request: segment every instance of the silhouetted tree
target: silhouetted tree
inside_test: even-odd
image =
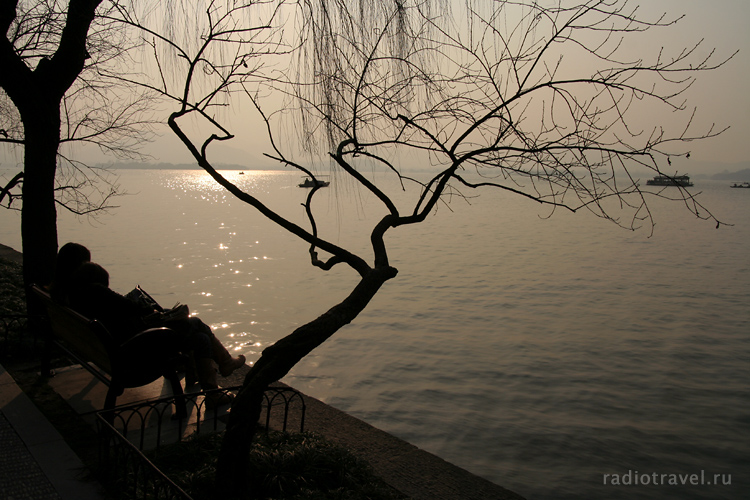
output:
[[[115,64],[123,75],[129,71],[121,64],[141,41],[128,38],[123,26],[106,15],[119,9],[116,3],[99,0],[4,0],[0,5],[0,109],[0,142],[20,147],[23,151],[23,170],[1,188],[0,201],[6,198],[9,208],[15,208],[14,199],[21,198],[21,226],[25,282],[47,283],[51,280],[57,247],[57,205],[78,214],[88,214],[106,208],[117,187],[104,171],[90,168],[61,150],[61,145],[73,142],[93,144],[106,151],[122,157],[138,157],[137,146],[148,136],[152,122],[148,115],[149,93],[138,87],[122,88],[122,80],[107,78],[104,72]]]
[[[654,227],[647,196],[667,196],[666,191],[648,193],[631,174],[633,166],[658,172],[667,158],[683,155],[686,142],[717,135],[712,126],[694,132],[693,115],[681,98],[698,72],[714,69],[727,61],[699,56],[699,44],[670,54],[659,50],[649,55],[629,53],[628,37],[674,24],[676,20],[642,19],[622,0],[550,2],[548,8],[535,1],[468,1],[453,10],[443,3],[405,0],[378,2],[335,2],[304,0],[287,4],[275,3],[263,21],[232,4],[211,3],[206,9],[206,22],[188,30],[201,42],[187,49],[171,38],[154,40],[174,53],[172,74],[182,78],[181,92],[169,94],[181,104],[168,123],[202,168],[231,193],[286,230],[310,244],[311,264],[323,270],[346,265],[359,276],[359,282],[343,301],[266,349],[248,374],[233,405],[219,461],[217,484],[225,498],[239,498],[246,494],[247,451],[259,418],[263,391],[343,326],[355,319],[384,284],[398,274],[389,259],[384,236],[391,230],[420,223],[449,196],[481,188],[512,192],[554,210],[586,210],[626,228]],[[314,201],[320,188],[311,189],[304,204],[307,224],[299,225],[271,209],[259,194],[243,191],[213,168],[208,153],[232,136],[211,107],[228,105],[230,96],[244,96],[266,126],[271,145],[268,156],[315,179],[321,157],[327,157],[337,182],[350,182],[375,196],[385,213],[371,228],[369,256],[358,254],[319,234]],[[376,167],[417,190],[410,206],[403,209],[369,173]],[[686,189],[678,188],[669,196],[680,200],[697,216],[720,224]],[[276,72],[257,63],[259,54],[279,53],[278,47],[289,56]],[[396,165],[398,157],[429,172],[423,176],[403,173]],[[278,140],[278,131],[301,131],[297,140]],[[211,131],[200,137],[188,124],[203,122]],[[293,34],[277,31],[283,22],[298,29]],[[153,85],[169,93],[168,84]]]
[[[49,282],[56,245],[55,179],[61,142],[76,137],[124,152],[132,150],[129,142],[113,142],[98,117],[109,115],[120,140],[139,132],[137,98],[122,114],[112,111],[122,97],[108,85],[121,84],[148,94],[157,93],[179,105],[167,122],[199,164],[223,187],[284,229],[307,242],[312,265],[324,270],[347,265],[360,279],[348,297],[327,312],[268,347],[249,372],[233,407],[219,461],[217,484],[226,499],[244,496],[248,449],[259,417],[263,390],[362,311],[381,287],[398,273],[391,263],[384,237],[388,231],[422,222],[448,197],[481,188],[515,193],[555,210],[588,211],[630,229],[654,225],[646,196],[667,196],[667,191],[647,193],[630,173],[635,165],[659,172],[668,158],[685,154],[684,143],[718,134],[712,127],[697,131],[681,97],[698,72],[714,69],[725,61],[699,55],[699,44],[670,54],[660,50],[651,55],[628,53],[628,37],[675,23],[667,19],[641,20],[624,0],[559,1],[545,6],[534,0],[466,0],[456,6],[445,0],[395,0],[348,2],[340,0],[280,0],[142,3],[95,0],[9,1],[0,3],[0,86],[12,103],[23,130],[11,119],[0,122],[0,140],[24,145],[22,236],[27,281]],[[243,113],[255,113],[270,142],[268,156],[315,179],[324,157],[339,183],[348,182],[372,194],[381,204],[384,215],[371,227],[369,255],[357,254],[319,233],[314,201],[320,188],[311,188],[304,203],[306,224],[298,224],[270,208],[260,196],[240,189],[215,170],[208,155],[217,144],[232,138],[218,111],[243,100]],[[417,188],[409,206],[395,202],[384,185],[368,174],[374,169],[385,170],[403,186]],[[137,72],[114,62],[130,55],[130,47],[145,48],[155,56],[151,65],[137,61]],[[676,188],[674,196],[698,217],[716,221],[687,190]],[[67,102],[85,94],[99,96],[98,105],[83,107]],[[428,174],[403,173],[396,159],[418,166]]]

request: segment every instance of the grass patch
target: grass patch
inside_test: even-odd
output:
[[[0,315],[26,314],[26,303],[21,264],[0,258],[0,291],[3,291],[0,295]]]
[[[26,296],[23,280],[23,269],[21,264],[0,257],[0,360],[6,368],[13,371],[29,369],[38,370],[45,343],[40,333],[43,329],[44,322],[41,317],[29,319],[27,315]],[[70,364],[60,353],[52,351],[51,368],[66,366]]]
[[[251,462],[247,477],[254,490],[252,499],[313,500],[396,500],[406,498],[379,479],[366,461],[358,458],[345,448],[330,442],[317,434],[272,432],[267,435],[260,432],[251,449],[250,458]],[[213,482],[217,456],[223,434],[207,435],[160,449],[157,455],[150,457],[153,463],[196,500],[214,499],[215,491]]]
[[[28,326],[25,291],[23,280],[21,264],[6,259],[0,258],[0,361],[6,362],[15,362],[19,363],[32,361],[38,358],[38,351],[41,344],[30,332]]]

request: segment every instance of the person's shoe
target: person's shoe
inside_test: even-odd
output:
[[[235,371],[245,365],[246,359],[245,355],[240,355],[236,358],[231,358],[224,364],[219,367],[219,371],[222,377],[227,377]]]

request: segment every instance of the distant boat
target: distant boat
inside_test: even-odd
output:
[[[238,175],[244,175],[245,174],[244,171],[242,171],[238,173],[240,174]]]
[[[656,176],[652,179],[648,180],[646,184],[654,186],[672,186],[689,187],[693,185],[688,175],[684,175],[674,176],[673,177],[662,174]]]
[[[324,187],[329,186],[330,182],[322,180],[314,180],[308,177],[306,177],[303,182],[299,184],[299,187],[303,188]]]
[[[740,184],[736,183],[730,186],[732,188],[750,188],[750,182],[744,182]]]

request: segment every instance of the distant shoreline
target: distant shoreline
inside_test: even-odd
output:
[[[694,179],[704,179],[720,181],[737,182],[750,181],[750,168],[740,168],[730,171],[728,167],[745,167],[744,163],[726,165],[723,171],[710,173],[691,173],[691,171],[699,170],[702,165],[694,164],[695,169],[683,169],[679,171],[680,174],[685,173]],[[165,162],[157,163],[118,162],[105,164],[101,163],[93,165],[93,168],[98,168],[114,170],[203,170],[198,164],[189,163],[174,164]],[[273,171],[286,172],[302,175],[302,172],[276,165],[272,166],[248,166],[236,164],[217,164],[216,169],[220,171],[262,171],[266,172]],[[642,172],[632,172],[632,178],[649,179],[654,175],[654,171],[644,171]],[[403,173],[423,173],[433,171],[422,169],[404,169]],[[9,168],[6,164],[0,168]]]
[[[137,169],[144,170],[203,170],[198,165],[190,164],[182,164],[160,163],[156,164],[119,163],[115,164],[100,164],[96,167],[118,170],[117,169],[133,170]],[[750,181],[750,168],[746,168],[735,171],[730,171],[726,170],[719,173],[702,173],[690,174],[690,172],[684,172],[694,179],[705,179],[721,181],[741,182]],[[278,166],[272,167],[251,167],[234,164],[220,164],[215,167],[219,170],[252,171],[277,171],[302,174],[290,169],[285,169]],[[648,179],[654,176],[654,171],[634,172],[632,177],[637,178]],[[425,172],[425,170],[414,169],[416,170],[404,170],[404,172],[415,173]]]

